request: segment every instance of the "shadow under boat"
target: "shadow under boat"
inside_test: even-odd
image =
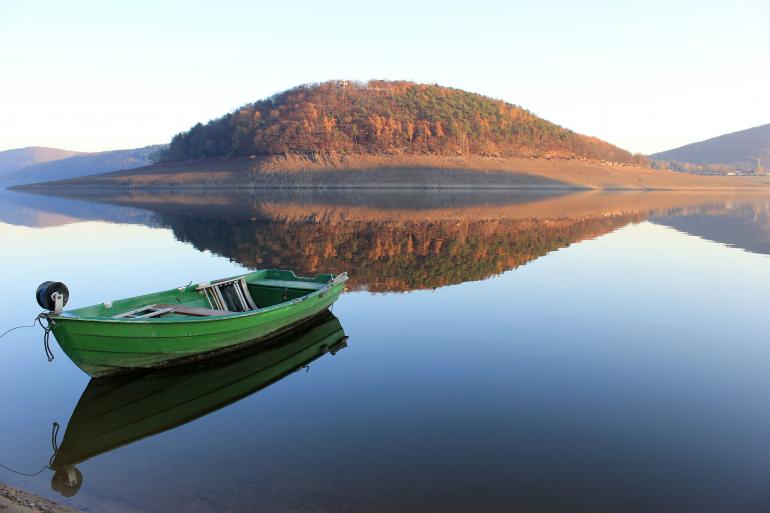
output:
[[[177,427],[224,407],[265,388],[328,353],[334,354],[347,346],[347,337],[337,317],[327,311],[301,330],[277,338],[266,346],[251,348],[208,361],[204,364],[162,372],[91,379],[81,396],[71,416],[61,444],[56,446],[56,429],[53,434],[54,454],[49,465],[54,472],[51,485],[54,490],[68,497],[77,493],[83,482],[82,474],[75,465],[99,455],[142,439]]]

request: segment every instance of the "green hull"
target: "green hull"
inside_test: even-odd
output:
[[[182,364],[238,349],[267,340],[297,327],[328,309],[343,291],[346,276],[320,275],[313,279],[296,277],[292,272],[268,270],[256,272],[243,276],[258,305],[259,309],[216,316],[194,317],[172,314],[150,319],[136,319],[114,318],[119,314],[147,305],[172,302],[176,305],[199,308],[209,306],[197,285],[114,302],[110,305],[96,305],[51,316],[53,333],[61,348],[76,365],[93,377],[103,376],[143,369],[152,369]]]
[[[152,435],[177,427],[225,406],[262,389],[337,347],[347,338],[338,320],[332,313],[326,312],[307,325],[304,329],[276,339],[265,347],[255,347],[210,360],[204,364],[178,370],[109,378],[92,379],[84,391],[69,421],[63,441],[53,460],[53,468],[76,464],[95,456]]]

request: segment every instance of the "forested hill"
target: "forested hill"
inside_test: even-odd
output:
[[[242,107],[204,125],[200,123],[174,137],[164,158],[169,161],[175,161],[215,157],[243,157],[253,155],[300,154],[403,154],[470,155],[580,158],[634,164],[644,163],[644,157],[633,154],[596,138],[584,136],[537,117],[521,107],[480,95],[451,88],[407,82],[371,81],[367,83],[332,81],[320,84],[304,85]]]

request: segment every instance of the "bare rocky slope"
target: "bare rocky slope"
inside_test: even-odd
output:
[[[244,158],[216,158],[179,162],[166,162],[142,168],[68,180],[21,186],[22,189],[95,188],[112,189],[161,189],[172,188],[205,189],[299,188],[508,188],[630,190],[769,189],[770,177],[714,176],[701,176],[629,165],[606,163],[588,160],[471,156],[384,155],[359,155],[317,158],[293,155]]]

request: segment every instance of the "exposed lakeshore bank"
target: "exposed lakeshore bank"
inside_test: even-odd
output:
[[[724,190],[751,189],[770,190],[770,176],[701,176],[629,165],[579,159],[514,157],[419,155],[310,155],[288,154],[233,159],[217,158],[178,162],[167,162],[141,168],[72,179],[20,186],[19,189],[60,188],[121,188],[144,189],[169,188],[223,188],[228,189],[271,188],[386,188],[409,189],[489,189],[508,188],[512,189],[685,190]]]

